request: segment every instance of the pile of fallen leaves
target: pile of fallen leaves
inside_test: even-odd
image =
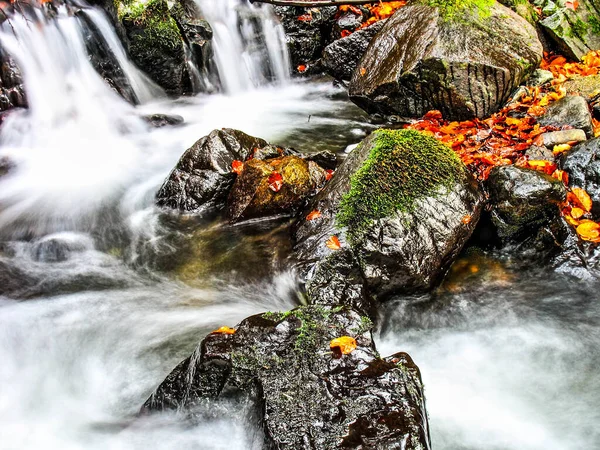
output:
[[[542,160],[529,160],[525,155],[525,151],[533,145],[544,145],[541,136],[544,132],[556,130],[551,127],[542,127],[537,122],[537,118],[544,114],[548,105],[565,96],[566,92],[562,85],[565,80],[574,76],[586,76],[600,74],[600,51],[594,51],[585,56],[581,63],[568,61],[563,56],[545,55],[541,68],[552,72],[555,78],[552,83],[541,87],[525,88],[521,95],[504,108],[487,119],[475,119],[461,122],[444,120],[440,111],[432,111],[405,127],[422,131],[435,137],[452,148],[480,181],[487,179],[494,166],[513,164],[523,167],[541,171],[560,180],[568,187],[568,175],[557,168],[554,162]],[[568,223],[574,227],[581,238],[596,243],[600,243],[600,223],[591,220],[592,201],[585,190],[578,188],[569,189],[566,202],[562,206],[562,213]],[[572,142],[552,147],[554,155],[570,150]],[[594,119],[595,135],[600,137],[600,123]]]
[[[407,0],[402,0],[400,1],[394,1],[385,3],[381,2],[377,3],[364,5],[369,10],[370,17],[359,26],[355,31],[365,28],[379,21],[387,18],[391,16],[400,8],[406,5]],[[362,12],[360,8],[352,5],[345,5],[338,7],[338,12],[351,12],[358,16],[362,16]],[[343,30],[341,34],[342,37],[346,37],[353,32],[348,30]]]

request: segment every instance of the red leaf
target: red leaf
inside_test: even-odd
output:
[[[279,192],[281,189],[283,185],[283,179],[282,175],[277,172],[273,172],[269,177],[268,181],[269,185],[269,188],[274,192]]]
[[[243,162],[238,160],[234,160],[232,163],[232,171],[239,175],[242,173],[244,164]]]
[[[330,169],[329,169],[327,170],[326,171],[326,180],[328,181],[333,177],[334,171]]]
[[[306,216],[306,220],[309,221],[319,218],[322,216],[321,212],[317,210],[314,210]]]

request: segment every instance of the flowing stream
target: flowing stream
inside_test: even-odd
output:
[[[0,127],[0,161],[7,159],[12,167],[0,182],[0,449],[255,449],[261,433],[251,424],[226,414],[198,427],[187,427],[166,414],[138,421],[136,414],[146,398],[180,360],[187,357],[207,332],[265,310],[288,310],[297,303],[295,274],[288,267],[287,221],[229,226],[218,219],[205,220],[167,215],[154,208],[154,194],[186,148],[215,128],[230,127],[305,151],[330,150],[342,154],[348,145],[360,141],[372,128],[365,116],[328,82],[291,82],[280,29],[272,24],[270,10],[231,0],[197,0],[216,32],[215,55],[225,93],[168,100],[159,96],[155,87],[130,62],[101,10],[85,7],[85,12],[115,56],[143,105],[132,107],[107,86],[90,64],[84,41],[85,21],[62,8],[55,19],[17,17],[0,28],[0,44],[14,57],[23,71],[30,109],[11,114]],[[596,288],[535,271],[520,272],[501,262],[475,259],[440,289],[435,298],[399,298],[387,304],[377,338],[382,354],[408,350],[423,372],[435,449],[599,449],[600,384],[596,372],[600,358],[600,313]],[[180,114],[186,121],[183,127],[152,129],[140,116],[152,113]]]

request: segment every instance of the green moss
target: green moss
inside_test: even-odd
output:
[[[440,12],[440,15],[446,20],[460,20],[465,13],[470,13],[475,14],[482,18],[488,18],[491,14],[491,8],[495,2],[495,0],[416,0],[420,3],[428,6],[437,8]]]
[[[589,15],[588,18],[588,23],[592,32],[595,34],[600,34],[600,20],[597,16],[593,15]]]
[[[132,44],[135,50],[148,52],[152,53],[158,49],[176,51],[181,47],[182,37],[176,22],[170,15],[167,3],[163,0],[150,0],[146,2],[133,0],[118,2],[117,10],[120,19],[125,22],[130,21],[144,32],[133,35]]]
[[[437,194],[441,187],[449,189],[465,174],[463,163],[453,151],[433,138],[413,130],[377,130],[375,134],[375,140],[369,155],[362,167],[351,178],[349,192],[343,197],[336,219],[338,227],[347,227],[351,244],[357,243],[373,221],[387,217],[397,212],[410,212],[413,208],[416,200]]]

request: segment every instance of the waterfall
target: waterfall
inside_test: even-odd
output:
[[[247,91],[270,82],[284,83],[289,80],[290,66],[283,28],[278,22],[271,8],[265,5],[250,5],[247,0],[195,0],[205,19],[211,24],[214,34],[213,40],[214,56],[220,81],[225,92],[231,94]]]

